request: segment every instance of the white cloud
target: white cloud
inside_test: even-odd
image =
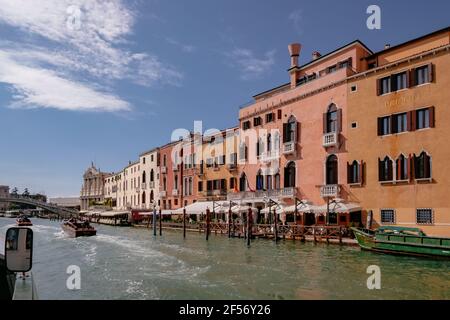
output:
[[[111,94],[98,91],[83,83],[63,78],[51,71],[43,69],[35,68],[19,64],[11,57],[6,52],[0,51],[0,82],[9,84],[13,89],[14,93],[13,97],[14,101],[10,106],[14,108],[34,108],[38,107],[49,108],[53,108],[61,110],[98,111],[117,112],[130,110],[130,104]]]
[[[40,0],[39,2],[26,0],[0,0],[0,22],[20,30],[33,37],[22,37],[40,43],[39,47],[29,44],[13,44],[3,41],[0,45],[0,49],[15,57],[14,62],[17,67],[32,68],[36,71],[41,71],[53,76],[57,76],[62,80],[68,78],[69,83],[78,74],[96,78],[100,81],[115,80],[128,80],[140,85],[149,86],[160,84],[180,85],[183,75],[170,65],[162,61],[155,55],[148,53],[133,52],[125,47],[129,44],[125,38],[132,34],[136,13],[131,7],[133,2],[118,0]],[[84,80],[83,87],[90,88],[89,83]],[[16,83],[8,82],[16,87]]]
[[[299,35],[303,33],[303,12],[300,8],[299,10],[294,11],[290,14],[288,18],[292,23],[295,30]]]
[[[241,79],[245,80],[249,80],[259,78],[267,72],[268,72],[275,62],[274,58],[275,50],[270,51],[264,54],[263,58],[257,58],[252,50],[240,48],[236,48],[231,52],[226,55],[231,59],[232,65],[241,70]]]
[[[170,44],[180,48],[183,52],[189,53],[193,53],[196,49],[195,46],[187,44],[182,43],[172,38],[167,38],[164,40]]]

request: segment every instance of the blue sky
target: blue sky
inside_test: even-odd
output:
[[[117,171],[141,152],[169,141],[172,130],[179,128],[192,129],[194,120],[202,120],[204,129],[236,126],[239,106],[251,100],[251,96],[288,81],[289,58],[286,46],[292,42],[302,42],[301,63],[309,61],[314,50],[324,54],[358,38],[375,51],[381,50],[387,42],[394,45],[450,25],[448,17],[449,1],[374,1],[354,0],[338,1],[246,0],[209,1],[192,0],[188,1],[50,0],[35,1],[21,0],[0,0],[0,183],[45,193],[50,196],[75,196],[79,194],[83,172],[92,160],[104,171]],[[366,8],[372,4],[380,5],[382,12],[382,30],[368,30],[366,26]]]

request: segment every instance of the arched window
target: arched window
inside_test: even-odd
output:
[[[269,134],[268,133],[267,137],[266,141],[267,139],[266,145],[267,143],[267,152],[269,152],[269,154],[272,150],[272,136],[273,135]]]
[[[245,173],[243,173],[240,178],[239,181],[239,188],[241,192],[243,192],[247,191],[247,179]]]
[[[379,160],[379,181],[382,182],[386,182],[393,181],[393,162],[387,155],[383,160]]]
[[[262,174],[262,172],[263,171],[259,170],[257,175],[256,178],[256,190],[263,190],[264,188],[264,178]]]
[[[145,190],[142,194],[142,202],[140,203],[145,204],[146,202],[146,195]]]
[[[266,178],[266,189],[268,190],[272,190],[273,188],[273,176],[271,175],[267,175]]]
[[[403,155],[400,155],[396,161],[397,173],[396,181],[397,180],[408,180],[409,178],[409,164],[408,166],[409,159],[402,154]]]
[[[329,185],[337,185],[338,183],[338,159],[336,155],[331,155],[327,158],[326,165],[326,184]]]
[[[274,189],[279,190],[281,187],[280,179],[280,175],[278,172],[275,176],[274,185]]]
[[[153,190],[151,190],[150,195],[150,202],[153,202],[154,200],[154,194]]]
[[[163,179],[163,190],[166,191],[167,189],[167,181],[165,176]]]
[[[154,170],[152,169],[150,173],[150,182],[154,182]]]
[[[174,189],[177,190],[178,190],[178,175],[175,175],[174,180]]]
[[[278,155],[280,151],[280,134],[278,130],[273,134],[273,149],[276,153]]]
[[[283,141],[284,143],[295,142],[296,142],[297,136],[296,138],[297,126],[297,122],[294,116],[291,116],[286,124],[283,124],[283,128],[284,132]]]
[[[414,156],[415,180],[416,179],[430,179],[432,175],[431,168],[431,157],[424,151],[418,156]]]
[[[284,187],[287,188],[295,187],[296,185],[296,170],[295,163],[291,161],[285,169],[284,180]]]
[[[142,176],[142,183],[145,184],[146,182],[146,171],[143,171]]]
[[[329,106],[327,114],[327,133],[336,132],[337,126],[336,127],[337,121],[337,110],[336,105],[333,104]]]
[[[239,159],[243,161],[246,161],[248,158],[248,148],[244,142],[241,142],[239,148]]]
[[[258,158],[263,152],[264,150],[264,142],[262,138],[260,138],[262,137],[258,138],[257,146],[256,147],[256,152],[257,150],[256,154]]]
[[[353,184],[362,183],[362,161],[361,164],[356,161],[356,160],[349,164],[348,165],[347,177],[349,185],[350,184]]]

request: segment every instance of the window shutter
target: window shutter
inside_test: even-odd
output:
[[[380,96],[381,94],[381,79],[377,79],[376,82],[376,92],[377,96]]]
[[[412,181],[413,175],[412,171],[413,165],[413,159],[411,155],[411,153],[408,158],[407,167],[407,172],[409,181]]]
[[[389,133],[392,134],[393,134],[394,130],[394,118],[393,116],[389,116]]]
[[[409,88],[410,88],[410,71],[406,71],[406,87]]]
[[[353,59],[351,56],[348,60],[348,64],[350,68],[353,68]]]
[[[412,122],[411,124],[412,118],[411,120],[412,116],[412,112],[410,111],[411,112],[407,112],[407,131],[410,131],[408,132],[412,131],[412,124],[411,126]]]
[[[435,128],[435,108],[434,106],[429,108],[429,114],[430,128]]]
[[[428,66],[428,71],[429,81],[430,83],[434,82],[434,70],[433,66],[434,67],[432,63],[431,62]]]
[[[379,180],[380,182],[383,181],[382,174],[383,163],[379,157],[378,160],[378,166],[379,176]]]
[[[279,110],[277,111],[278,115],[278,120],[281,120],[282,118],[282,110]]]
[[[382,136],[383,135],[382,130],[382,118],[378,118],[378,124],[377,128],[378,136]]]
[[[337,112],[337,132],[338,134],[342,132],[342,109],[338,109]]]
[[[417,128],[417,113],[414,109],[414,111],[411,111],[410,116],[411,123],[410,127],[411,125],[411,130],[409,131],[415,131]]]
[[[397,88],[396,75],[391,75],[390,78],[391,88],[390,92],[394,92],[397,91]]]
[[[424,163],[425,169],[424,167],[425,178],[431,178],[431,158],[426,154],[425,154],[424,159]]]
[[[347,162],[347,183],[349,184],[353,183],[353,180],[351,176],[352,171],[351,168],[351,164],[350,166],[349,162]]]
[[[299,135],[298,133],[299,127],[299,123],[297,122],[295,122],[294,127],[294,142],[297,143],[299,139]]]
[[[401,164],[401,159],[400,157],[395,161],[396,164],[396,168],[397,170],[396,175],[396,179],[394,180],[400,180],[401,176],[401,168],[402,162]]]
[[[416,84],[416,69],[414,68],[409,71],[409,86],[410,88],[415,86]]]
[[[324,134],[328,133],[327,130],[328,132],[327,127],[327,113],[324,113],[323,116],[323,132]]]
[[[288,129],[288,125],[289,124],[285,123],[283,125],[283,143],[286,143],[287,141]]]
[[[359,164],[359,170],[358,183],[360,183],[362,185],[364,182],[364,171],[365,165],[364,161],[361,160]]]

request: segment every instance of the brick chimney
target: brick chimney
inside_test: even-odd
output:
[[[291,58],[291,67],[289,73],[290,71],[291,84],[291,88],[295,88],[296,86],[297,80],[297,76],[298,70],[297,72],[296,67],[298,67],[299,62],[299,58],[302,46],[298,43],[293,43],[288,46],[289,53]]]

